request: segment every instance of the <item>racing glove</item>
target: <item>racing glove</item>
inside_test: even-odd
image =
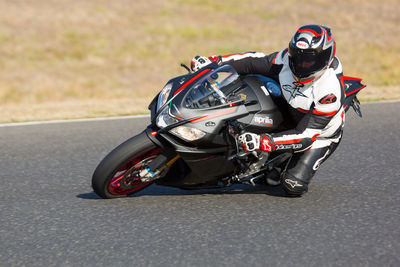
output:
[[[275,145],[273,139],[270,135],[266,134],[259,135],[252,133],[245,133],[238,136],[238,141],[239,145],[241,145],[245,151],[249,152],[257,150],[261,150],[267,152],[272,152],[276,150]]]
[[[219,63],[220,59],[220,57],[216,56],[205,57],[203,56],[197,56],[193,57],[190,63],[191,70],[195,72],[204,67],[214,62],[215,62]]]

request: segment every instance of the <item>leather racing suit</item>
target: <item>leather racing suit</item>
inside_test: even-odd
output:
[[[272,78],[280,85],[281,93],[280,100],[282,104],[278,104],[280,108],[284,108],[286,112],[295,123],[296,128],[282,132],[271,134],[277,152],[295,151],[280,178],[281,185],[289,195],[297,196],[307,192],[310,181],[321,164],[331,155],[338,145],[342,136],[342,130],[345,120],[345,112],[343,106],[345,96],[339,79],[342,74],[342,65],[336,56],[331,64],[321,76],[307,81],[297,82],[289,66],[288,51],[284,50],[267,55],[259,52],[249,52],[217,57],[219,63],[232,65],[239,74],[258,74]]]

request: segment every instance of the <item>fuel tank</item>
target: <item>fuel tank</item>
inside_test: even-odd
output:
[[[251,105],[247,107],[249,114],[242,118],[238,119],[238,121],[246,125],[246,131],[262,134],[261,133],[273,132],[280,128],[283,122],[283,118],[282,114],[273,100],[272,97],[267,89],[266,84],[255,76],[248,76],[244,78],[243,82],[248,84],[239,92],[246,96],[246,101],[253,101],[258,104]]]

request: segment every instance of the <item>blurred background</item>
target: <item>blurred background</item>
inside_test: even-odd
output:
[[[335,1],[313,0],[306,1],[290,0],[283,1],[265,0],[120,0],[87,0],[83,1],[63,0],[0,0],[0,122],[97,117],[147,113],[147,105],[170,78],[186,73],[179,63],[189,64],[191,58],[196,55],[220,55],[246,51],[259,51],[268,54],[285,48],[297,28],[304,24],[322,24],[331,28],[337,44],[337,55],[342,62],[345,75],[362,78],[368,87],[360,94],[362,101],[373,101],[389,99],[400,99],[400,6],[397,0],[339,0]]]

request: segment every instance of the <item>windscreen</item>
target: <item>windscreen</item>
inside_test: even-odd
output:
[[[227,65],[218,68],[206,76],[193,86],[189,93],[186,97],[185,102],[187,108],[203,108],[212,107],[224,104],[226,105],[227,99],[224,93],[224,88],[236,81],[240,77],[236,72],[231,66]]]

